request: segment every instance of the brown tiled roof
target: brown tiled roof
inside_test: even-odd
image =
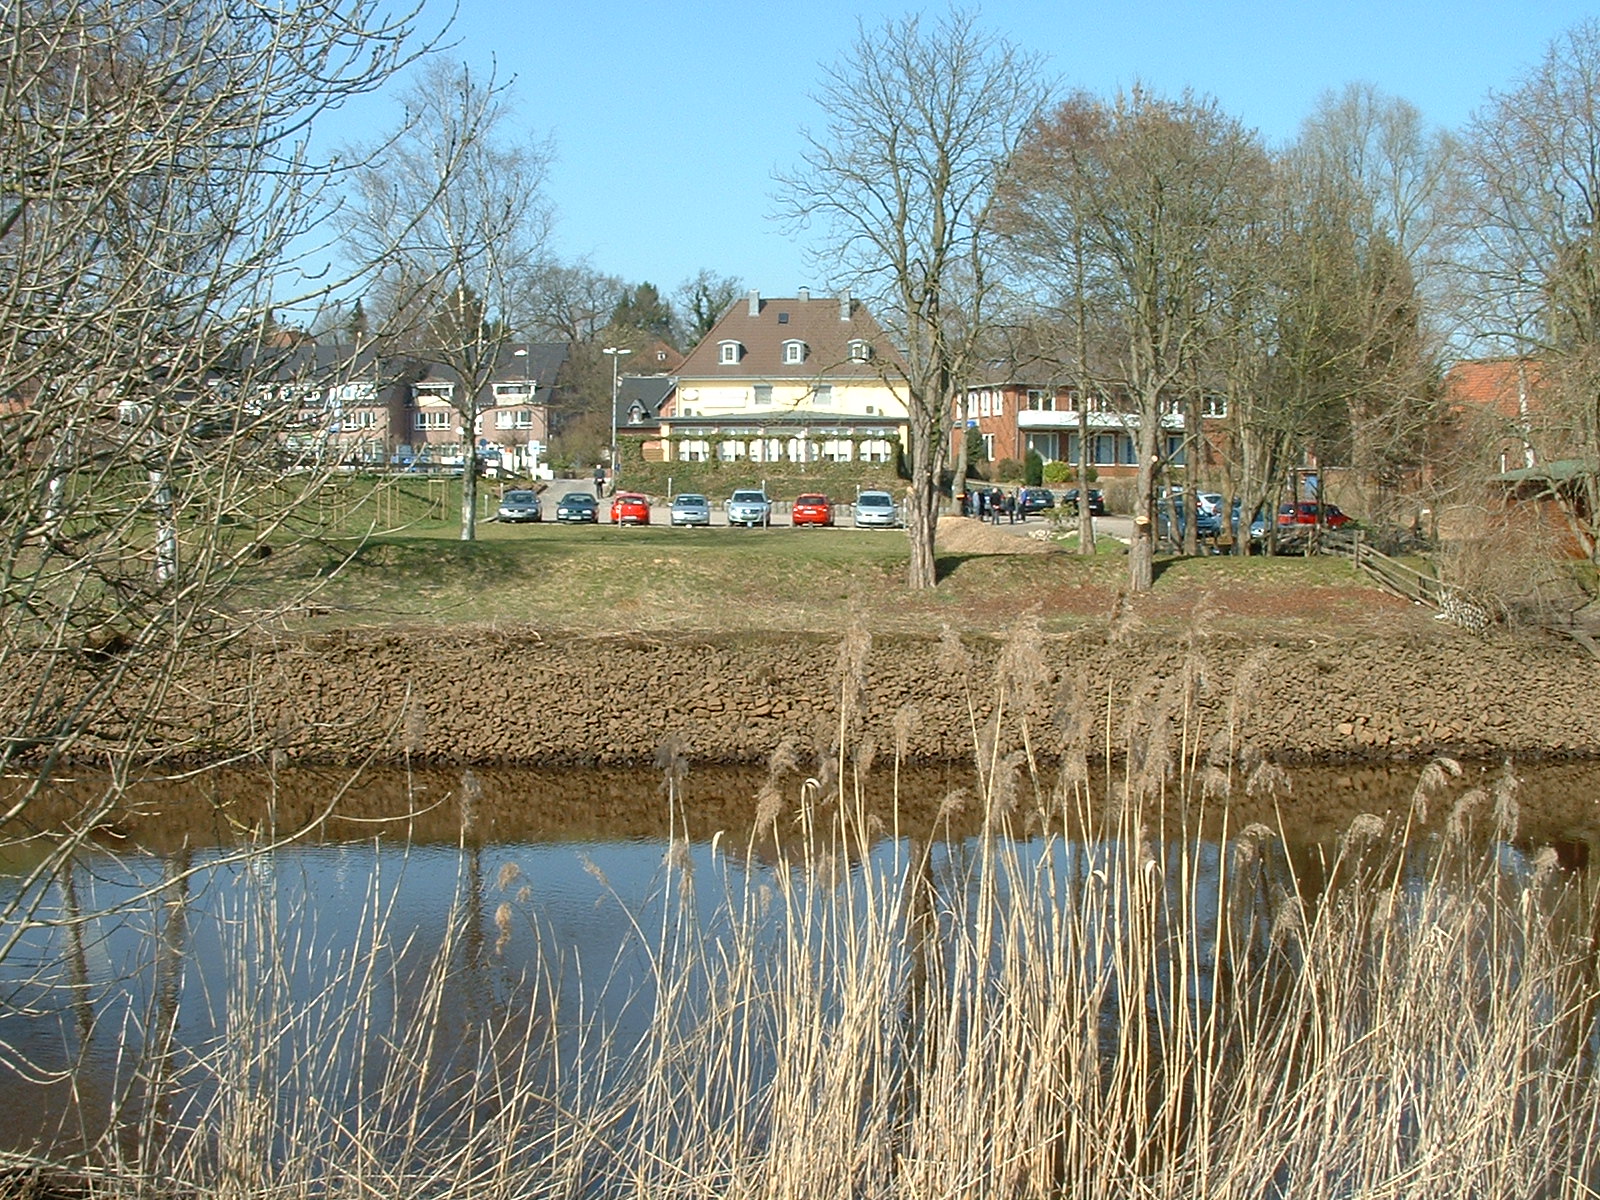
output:
[[[900,361],[880,326],[860,302],[844,297],[761,298],[747,295],[731,306],[687,357],[677,372],[680,380],[743,379],[781,380],[846,379],[875,380]],[[783,344],[798,339],[807,346],[805,360],[795,365],[783,363]],[[738,363],[719,363],[719,347],[731,339],[744,348]],[[849,344],[858,338],[870,344],[872,356],[864,362],[850,360]]]
[[[1489,359],[1457,363],[1448,370],[1445,381],[1446,392],[1450,405],[1458,407],[1471,406],[1490,410],[1502,416],[1516,418],[1521,411],[1519,395],[1525,392],[1529,408],[1539,408],[1537,397],[1543,382],[1540,363],[1526,359]]]

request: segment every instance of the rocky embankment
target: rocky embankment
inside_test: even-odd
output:
[[[1193,646],[1149,634],[1118,638],[1102,632],[1045,636],[1025,624],[1008,638],[820,635],[549,637],[530,632],[343,634],[245,649],[209,664],[162,702],[169,749],[195,759],[266,753],[283,762],[397,762],[525,765],[649,763],[671,739],[692,762],[761,762],[787,740],[801,753],[839,743],[923,761],[967,757],[999,716],[1002,751],[1026,744],[1037,757],[1055,757],[1070,749],[1175,753],[1178,745],[1224,746],[1282,760],[1415,758],[1432,755],[1600,756],[1600,666],[1569,644],[1530,635],[1402,628],[1387,636],[1248,638],[1224,635]]]

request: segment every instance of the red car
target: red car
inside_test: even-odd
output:
[[[831,526],[834,522],[832,506],[826,496],[819,494],[805,494],[797,497],[792,506],[791,513],[792,526],[798,527],[803,525],[824,526]]]
[[[611,510],[611,522],[618,525],[627,524],[641,525],[650,523],[650,503],[646,496],[635,493],[618,493],[613,499]]]
[[[1351,518],[1345,514],[1335,505],[1315,502],[1299,502],[1294,504],[1285,504],[1280,507],[1277,522],[1280,527],[1321,524],[1331,528],[1337,528],[1349,522]]]

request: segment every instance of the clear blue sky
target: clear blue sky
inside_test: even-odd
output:
[[[774,170],[795,166],[803,149],[799,130],[822,123],[811,99],[822,64],[833,62],[855,39],[859,20],[870,28],[919,6],[872,1],[798,0],[792,3],[608,3],[514,6],[493,0],[461,0],[448,52],[481,70],[514,76],[519,120],[534,134],[553,137],[556,153],[547,190],[557,212],[554,251],[565,260],[586,256],[596,268],[670,291],[702,268],[738,277],[769,296],[829,285],[822,271],[808,268],[803,246],[771,219]],[[1212,3],[993,0],[977,10],[982,25],[1042,55],[1058,85],[1108,95],[1138,80],[1163,95],[1189,88],[1209,94],[1273,145],[1289,141],[1322,92],[1362,81],[1410,101],[1437,127],[1459,128],[1492,91],[1512,88],[1555,37],[1594,12],[1563,0],[1433,0],[1218,0]],[[363,139],[393,121],[381,101],[369,99],[347,115],[337,136]],[[426,0],[423,19],[438,24],[451,12],[445,0]]]

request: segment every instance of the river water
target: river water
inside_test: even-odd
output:
[[[602,1035],[614,1070],[660,1010],[661,960],[687,927],[711,943],[795,870],[784,845],[827,837],[821,813],[846,809],[844,862],[861,878],[902,879],[919,868],[956,890],[979,855],[985,821],[974,768],[950,764],[900,773],[880,767],[841,806],[825,777],[734,769],[666,771],[225,771],[134,787],[57,877],[29,886],[28,870],[105,785],[93,777],[67,780],[24,812],[36,840],[14,825],[0,869],[0,896],[11,918],[0,983],[0,1147],[59,1155],[94,1146],[96,1155],[130,1154],[165,1131],[213,1121],[222,1080],[272,1075],[278,1103],[393,1092],[398,1057],[435,1065],[483,1058],[485,1033],[543,1044],[540,1069],[555,1078]],[[1169,801],[1155,818],[1198,836],[1197,874],[1214,874],[1246,827],[1282,846],[1290,887],[1314,889],[1342,834],[1363,814],[1416,824],[1417,767],[1295,770],[1255,797],[1239,785],[1230,804]],[[1563,867],[1582,868],[1600,831],[1600,765],[1569,764],[1517,769],[1515,827],[1502,814],[1485,839],[1491,853],[1524,864],[1540,847],[1554,847]],[[1029,814],[1050,804],[1024,787],[1014,798],[1008,836],[1029,871],[1054,854],[1065,872],[1090,869],[1104,852],[1092,833],[1048,829]],[[1443,786],[1421,826],[1442,828],[1451,815],[1487,827],[1503,764],[1469,764]],[[406,1042],[421,1013],[436,1023],[426,1048]],[[451,1110],[447,1099],[414,1099],[414,1108]],[[838,898],[839,880],[804,885]],[[847,903],[875,903],[864,881]]]

